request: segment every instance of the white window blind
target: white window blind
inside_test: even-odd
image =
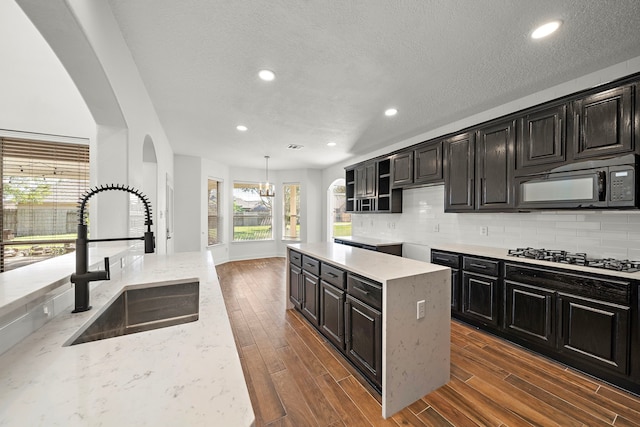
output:
[[[76,234],[77,214],[77,204],[80,197],[89,187],[89,145],[4,138],[0,138],[0,149],[2,173],[2,184],[0,188],[2,208],[2,231],[1,271],[5,271],[73,251]]]

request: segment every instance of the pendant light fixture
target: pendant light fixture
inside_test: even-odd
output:
[[[259,193],[261,197],[274,197],[275,193],[273,184],[269,183],[268,170],[268,163],[270,156],[264,156],[266,164],[266,181],[264,184],[260,183]]]

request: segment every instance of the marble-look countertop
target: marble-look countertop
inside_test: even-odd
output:
[[[522,263],[568,270],[613,277],[636,280],[640,280],[640,272],[631,273],[621,272],[613,270],[576,265],[540,260],[531,259],[511,256],[508,255],[508,249],[491,247],[461,244],[434,244],[431,249],[442,250],[464,254],[499,259],[516,263]]]
[[[60,314],[0,357],[0,426],[48,425],[79,426],[91,425],[152,426],[201,425],[248,426],[254,423],[254,415],[211,254],[207,251],[167,255],[147,254],[92,290],[91,298],[92,310],[79,314],[66,313]],[[150,283],[192,281],[194,278],[200,282],[199,321],[72,346],[63,346],[81,327],[91,320],[126,287]]]
[[[396,245],[402,245],[404,242],[386,240],[377,238],[365,237],[344,236],[342,237],[335,237],[334,240],[341,240],[343,241],[357,243],[370,246],[379,247],[389,246]]]
[[[337,266],[341,266],[353,272],[380,282],[385,282],[400,278],[418,275],[443,270],[442,266],[425,262],[362,249],[345,245],[328,242],[289,244],[289,248]]]
[[[75,269],[75,252],[52,258],[0,274],[0,318],[18,307],[29,303],[55,289],[66,284],[70,289],[71,285],[69,281],[70,276]],[[92,246],[89,251],[89,262],[90,270],[95,270],[97,265],[102,270],[104,257],[117,257],[126,254],[131,245],[121,244],[116,244]]]

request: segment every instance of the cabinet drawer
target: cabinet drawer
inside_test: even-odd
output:
[[[302,267],[302,254],[292,250],[289,250],[289,257],[290,263],[295,265],[299,267]]]
[[[375,308],[380,310],[382,306],[382,284],[375,282],[350,274],[348,274],[347,284],[348,288],[348,293],[359,300]]]
[[[345,289],[345,281],[346,273],[342,270],[335,267],[329,264],[322,262],[320,270],[320,277],[327,282],[341,289]]]
[[[437,264],[447,266],[453,268],[459,268],[459,255],[450,253],[443,252],[432,250],[431,253],[431,262]]]
[[[464,256],[463,259],[463,268],[464,270],[478,273],[493,276],[499,276],[499,262],[491,260],[479,258]]]
[[[302,255],[302,268],[308,272],[313,274],[317,276],[319,276],[320,272],[320,261],[317,260],[306,255]]]

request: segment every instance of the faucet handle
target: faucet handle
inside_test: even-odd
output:
[[[110,280],[110,266],[109,257],[105,257],[104,260],[106,276],[106,279],[104,280]]]

